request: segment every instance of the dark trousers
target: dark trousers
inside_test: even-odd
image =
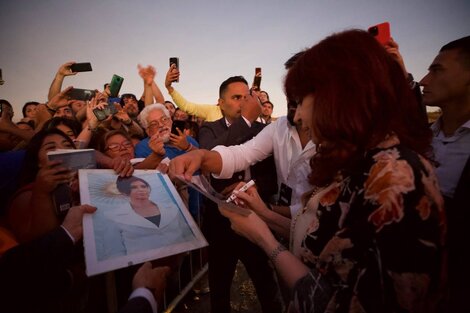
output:
[[[274,271],[268,262],[267,256],[260,248],[244,238],[236,234],[231,230],[229,221],[220,216],[213,219],[207,217],[204,221],[204,232],[209,243],[209,281],[211,305],[211,313],[221,313],[230,312],[230,290],[238,259],[243,263],[255,287],[263,312],[268,313],[282,312],[282,304],[278,285],[274,275]]]

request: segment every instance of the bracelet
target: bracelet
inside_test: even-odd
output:
[[[123,121],[123,124],[127,126],[130,126],[132,123],[132,119],[129,119],[129,122],[127,123]]]
[[[192,148],[193,147],[191,143],[189,143],[188,148],[183,151],[187,152],[190,151]]]
[[[281,252],[286,251],[287,251],[287,248],[280,244],[270,253],[269,258],[273,264],[274,264],[277,257]]]
[[[48,111],[49,111],[53,114],[56,113],[57,110],[56,109],[52,109],[49,105],[49,103],[46,103],[45,105]]]

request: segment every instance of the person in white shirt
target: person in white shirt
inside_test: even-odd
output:
[[[294,100],[287,100],[288,114],[265,127],[257,136],[241,145],[229,146],[218,146],[209,151],[203,150],[190,154],[186,157],[176,160],[170,164],[170,172],[179,167],[185,167],[185,174],[199,168],[212,173],[215,178],[227,178],[237,171],[241,171],[273,154],[274,156],[279,190],[277,205],[271,205],[274,212],[278,213],[266,218],[270,227],[285,238],[289,238],[290,218],[296,215],[297,211],[302,207],[301,200],[302,195],[313,187],[308,183],[307,177],[310,172],[309,162],[315,151],[315,146],[310,139],[308,129],[300,123],[294,123],[294,117],[296,112],[297,104]],[[296,54],[285,63],[286,70],[290,68],[303,53],[303,51]]]

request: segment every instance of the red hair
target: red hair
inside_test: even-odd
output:
[[[366,151],[377,146],[386,136],[393,133],[397,135],[402,144],[425,156],[430,152],[431,131],[422,120],[417,101],[410,88],[399,65],[371,35],[362,30],[350,30],[329,36],[305,52],[286,75],[285,88],[287,98],[301,100],[306,96],[312,94],[315,98],[312,113],[312,130],[322,146],[311,160],[312,172],[310,180],[313,185],[322,185],[331,182],[339,171],[353,168]]]

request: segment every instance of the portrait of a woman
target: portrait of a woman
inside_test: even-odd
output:
[[[125,255],[148,250],[155,249],[169,245],[181,243],[193,239],[194,235],[177,206],[173,205],[157,205],[155,201],[151,199],[151,185],[145,180],[135,176],[128,177],[118,177],[116,181],[116,187],[119,192],[129,200],[121,205],[104,213],[105,218],[114,223],[107,223],[105,232],[108,243],[104,249],[100,259],[115,256]],[[116,240],[116,234],[119,234],[119,240]]]

